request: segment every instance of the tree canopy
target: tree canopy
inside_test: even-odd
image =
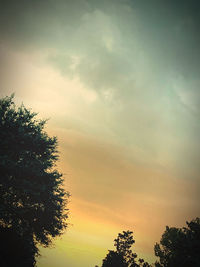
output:
[[[69,193],[64,191],[62,174],[56,168],[56,163],[58,159],[57,142],[57,138],[48,136],[44,129],[46,121],[36,119],[37,114],[30,111],[22,105],[17,108],[14,103],[13,96],[0,99],[0,228],[1,244],[3,238],[7,236],[17,237],[25,242],[33,259],[30,265],[25,264],[24,266],[33,266],[35,263],[35,257],[38,253],[37,244],[48,246],[51,242],[52,238],[62,234],[67,225],[68,212],[66,206]],[[0,262],[6,261],[5,256],[1,249]],[[22,262],[18,266],[23,266]]]
[[[190,222],[186,222],[187,226],[182,228],[169,227],[167,226],[165,231],[162,236],[160,243],[159,245],[157,242],[154,248],[156,257],[159,257],[159,262],[156,262],[156,267],[172,267],[177,266],[186,267],[190,266],[191,267],[196,267],[200,266],[200,218],[196,218]]]
[[[110,250],[103,261],[102,267],[140,267],[138,266],[145,267],[150,267],[150,265],[142,259],[135,259],[137,258],[137,254],[133,252],[131,248],[135,241],[133,238],[133,232],[131,231],[123,231],[123,233],[119,233],[117,238],[114,241],[114,245],[116,249],[116,251]]]

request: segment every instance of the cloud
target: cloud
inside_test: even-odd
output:
[[[82,128],[114,137],[114,141],[130,148],[131,152],[140,151],[140,157],[146,162],[153,162],[165,167],[181,169],[181,165],[187,161],[191,167],[193,161],[197,162],[198,154],[198,144],[194,150],[199,130],[196,125],[199,115],[199,107],[198,79],[199,69],[198,37],[196,33],[199,23],[197,11],[198,4],[185,2],[181,6],[179,1],[160,2],[156,1],[116,1],[103,2],[93,1],[60,1],[59,4],[51,0],[47,1],[21,1],[17,3],[10,1],[3,2],[1,12],[1,30],[3,43],[8,45],[13,50],[23,51],[23,54],[39,54],[41,71],[32,72],[31,66],[28,70],[36,76],[52,76],[52,85],[45,82],[45,77],[41,78],[37,86],[49,87],[54,98],[62,93],[63,98],[69,99],[68,106],[73,109]],[[66,115],[66,111],[60,117],[64,122]],[[10,57],[6,64],[13,65]],[[185,155],[181,152],[186,149]],[[181,81],[178,77],[183,77]]]
[[[143,247],[143,253],[150,253],[156,240],[158,241],[165,225],[180,226],[185,221],[196,216],[199,211],[199,192],[197,184],[195,180],[185,180],[175,177],[169,172],[165,170],[133,162],[121,147],[112,146],[107,143],[100,142],[96,139],[73,131],[65,130],[61,140],[63,167],[68,175],[69,183],[71,184],[73,197],[71,205],[72,209],[72,217],[75,221],[82,220],[81,228],[84,233],[95,235],[93,231],[99,228],[98,233],[102,233],[102,237],[110,235],[104,232],[113,228],[116,233],[124,229],[132,229],[136,238],[137,244],[137,248]]]
[[[50,0],[46,1],[21,1],[17,3],[13,1],[3,1],[1,8],[1,33],[3,41],[9,41],[9,45],[26,49],[38,50],[48,52],[47,59],[64,75],[76,75],[88,86],[93,90],[121,92],[125,96],[128,85],[142,82],[145,77],[151,77],[151,81],[158,87],[162,86],[162,82],[167,82],[174,71],[185,76],[192,68],[189,75],[198,75],[199,64],[198,49],[199,40],[196,31],[199,27],[199,21],[195,6],[196,1],[185,2],[181,5],[179,1],[114,1],[104,2],[80,0],[75,2],[62,0],[58,3]],[[148,80],[143,85],[148,86]],[[74,64],[75,57],[78,61]],[[128,90],[128,98],[130,93]]]

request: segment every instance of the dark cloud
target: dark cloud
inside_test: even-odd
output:
[[[144,51],[146,56],[154,63],[155,71],[162,67],[166,74],[174,71],[189,77],[199,77],[200,57],[199,49],[200,43],[199,27],[200,25],[200,6],[199,1],[181,1],[177,0],[173,1],[153,0],[149,1],[145,0],[120,1],[88,1],[84,0],[74,1],[67,1],[63,0],[57,1],[49,0],[43,1],[35,0],[7,1],[1,0],[0,17],[0,30],[2,40],[9,40],[14,46],[19,45],[35,48],[54,48],[59,49],[59,57],[69,54],[76,49],[78,53],[81,47],[81,53],[84,57],[82,64],[88,64],[89,58],[85,63],[85,57],[90,57],[93,61],[100,53],[103,62],[109,58],[106,52],[106,48],[101,46],[101,42],[100,38],[103,33],[98,31],[98,25],[94,24],[94,28],[82,28],[85,22],[83,19],[85,15],[89,15],[89,19],[88,23],[93,23],[94,17],[99,15],[95,11],[99,10],[101,13],[110,18],[111,24],[111,35],[115,27],[121,35],[119,39],[115,40],[124,49],[121,57],[117,55],[121,52],[117,50],[116,58],[113,62],[115,66],[120,64],[122,57],[131,56],[133,61],[137,60],[136,54],[130,52],[135,50],[134,43],[135,38],[140,46],[140,50]],[[90,55],[87,54],[88,48],[93,50]],[[121,68],[116,68],[116,78]],[[109,67],[113,69],[114,65],[111,62]],[[81,29],[82,35],[76,33]],[[102,24],[105,16],[101,16]],[[90,30],[92,31],[90,37],[88,33]],[[84,51],[84,43],[87,46]],[[101,61],[99,65],[101,73]],[[112,62],[113,54],[110,58]]]
[[[200,6],[199,1],[145,0],[106,1],[86,0],[73,1],[33,0],[22,1],[1,1],[0,16],[0,27],[2,43],[16,49],[36,51],[43,53],[46,61],[64,76],[73,77],[77,76],[85,86],[96,91],[103,104],[103,106],[110,115],[109,126],[119,139],[128,145],[132,143],[138,143],[141,148],[158,158],[163,145],[163,151],[167,150],[163,142],[168,142],[168,152],[173,154],[178,148],[174,144],[174,139],[179,145],[179,165],[187,161],[197,161],[199,148],[197,144],[194,154],[193,152],[194,146],[189,144],[192,137],[196,140],[200,130],[194,125],[199,118],[200,94],[199,90],[200,82],[200,59],[199,46]],[[182,150],[185,142],[187,150],[183,160]],[[165,134],[169,137],[166,141],[162,138]]]
[[[153,57],[157,55],[166,60],[165,61],[166,72],[167,71],[172,68],[189,76],[191,73],[191,69],[193,69],[193,76],[194,72],[198,75],[197,73],[199,65],[199,53],[200,37],[199,33],[200,23],[200,5],[199,1],[132,1],[133,4],[137,9],[140,16],[139,24],[143,33],[144,43],[151,47],[155,47],[152,53]]]
[[[1,0],[0,17],[0,30],[2,39],[7,39],[15,43],[14,45],[18,44],[24,47],[26,45],[31,47],[39,45],[44,45],[47,47],[51,45],[51,42],[60,42],[63,37],[64,31],[66,29],[70,31],[72,29],[74,30],[80,22],[80,18],[84,12],[86,12],[89,8],[87,2],[83,0],[75,1],[69,1],[61,0],[57,1],[51,0],[28,0],[12,1]],[[58,33],[60,28],[61,33],[62,34]]]

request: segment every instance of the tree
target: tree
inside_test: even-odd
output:
[[[160,243],[159,245],[157,242],[154,248],[156,257],[159,257],[159,262],[156,262],[156,267],[172,267],[177,266],[186,267],[190,266],[191,267],[195,267],[200,266],[200,218],[196,218],[190,222],[186,222],[187,226],[182,228],[169,227],[167,226],[165,231],[162,236]]]
[[[57,137],[49,137],[44,130],[46,120],[38,120],[35,118],[37,114],[30,111],[22,105],[18,108],[14,105],[13,96],[0,99],[0,238],[6,238],[6,232],[8,237],[12,236],[20,240],[22,246],[29,248],[28,252],[32,260],[30,264],[20,262],[19,266],[35,266],[35,258],[38,254],[38,244],[45,246],[51,245],[52,238],[61,235],[67,226],[68,211],[66,206],[69,195],[63,188],[63,175],[56,170],[56,161],[58,160],[57,141]],[[6,256],[1,249],[0,262],[6,261]],[[14,266],[8,264],[5,266]]]
[[[127,267],[127,264],[125,260],[121,254],[120,254],[115,251],[109,250],[109,253],[105,256],[107,257],[103,260],[103,264],[102,267]]]
[[[37,253],[37,248],[33,245],[33,240],[29,240],[28,243],[26,238],[23,238],[10,227],[8,228],[4,227],[0,227],[0,265],[1,267],[16,266],[33,266],[33,265],[35,261],[35,253]]]
[[[131,231],[123,231],[123,233],[119,233],[117,238],[114,241],[114,246],[116,247],[116,251],[109,250],[109,252],[106,257],[103,261],[103,263],[102,267],[140,267],[138,266],[146,267],[150,267],[150,265],[142,259],[139,259],[137,263],[137,260],[136,262],[137,254],[132,252],[131,248],[135,241],[133,238],[133,232]]]

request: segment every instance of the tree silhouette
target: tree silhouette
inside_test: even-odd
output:
[[[44,130],[45,120],[36,120],[36,114],[27,109],[22,105],[18,108],[14,105],[13,96],[0,99],[0,236],[1,240],[0,255],[0,265],[8,264],[4,266],[18,266],[9,264],[9,259],[14,253],[10,245],[10,251],[5,252],[3,242],[12,243],[17,240],[21,247],[26,249],[23,263],[22,258],[19,266],[35,266],[35,258],[38,253],[37,245],[40,244],[44,246],[50,245],[53,237],[60,235],[67,226],[66,220],[68,216],[66,205],[69,194],[64,191],[62,174],[55,169],[55,164],[58,158],[57,145],[57,141],[56,137],[49,137]],[[27,263],[27,254],[29,254],[29,258],[31,262]]]
[[[35,254],[39,252],[38,251],[34,244],[32,239],[27,240],[27,236],[23,238],[21,237],[19,233],[16,233],[12,227],[2,227],[1,225],[0,230],[0,266],[3,267],[13,266],[22,267],[20,266],[26,267],[33,266],[35,262]]]
[[[106,257],[103,261],[103,263],[102,267],[127,267],[127,264],[125,260],[122,255],[121,255],[115,251],[109,250],[109,252]]]
[[[116,251],[110,250],[103,261],[102,267],[138,267],[140,266],[145,267],[149,267],[150,265],[142,259],[136,260],[137,256],[137,254],[132,252],[131,248],[135,241],[133,238],[133,232],[131,231],[123,231],[123,233],[119,233],[117,238],[114,241],[114,246],[116,247]]]
[[[196,218],[190,222],[186,222],[187,227],[179,228],[171,227],[171,228],[167,226],[165,231],[162,236],[160,243],[159,245],[157,242],[154,248],[156,257],[159,257],[159,262],[156,262],[155,267],[172,267],[177,266],[186,267],[190,266],[191,267],[196,267],[200,266],[200,218]]]

